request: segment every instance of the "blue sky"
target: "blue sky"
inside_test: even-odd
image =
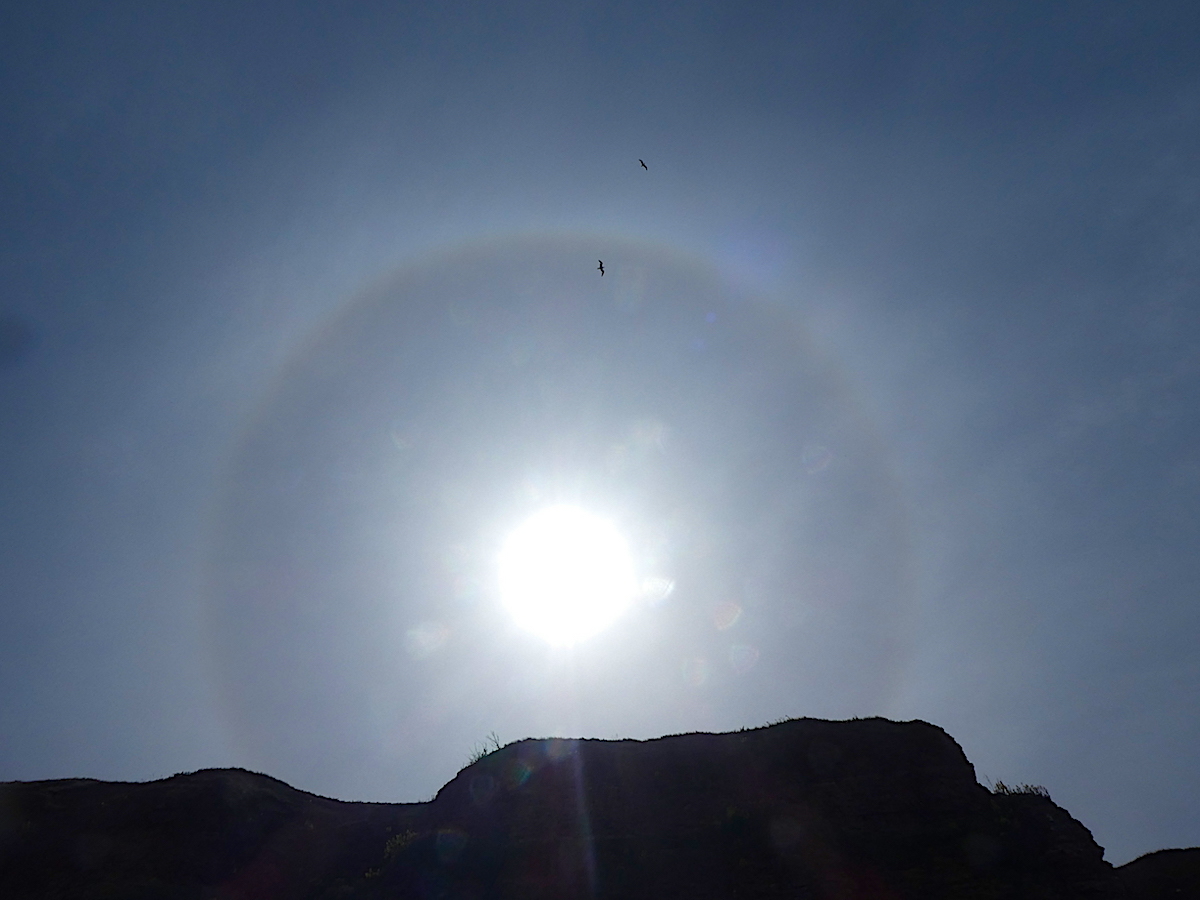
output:
[[[1045,784],[1119,862],[1160,847],[1198,845],[1200,388],[1198,13],[1193,4],[716,4],[113,4],[13,6],[0,17],[0,573],[0,779],[89,776],[140,780],[213,765],[244,765],[320,793],[355,799],[424,800],[494,731],[504,741],[559,732],[608,738],[751,726],[787,716],[923,718],[947,728],[986,778]],[[621,524],[642,572],[676,587],[568,653],[547,648],[506,621],[490,581],[502,536],[542,503],[573,501]]]

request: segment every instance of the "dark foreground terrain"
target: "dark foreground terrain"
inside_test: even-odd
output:
[[[872,719],[841,722],[798,720],[740,733],[680,735],[651,741],[525,740],[495,751],[462,771],[427,804],[345,803],[306,794],[268,777],[239,770],[209,770],[144,784],[74,780],[0,783],[0,896],[4,898],[145,898],[447,898],[533,900],[556,898],[792,898],[1049,900],[1053,898],[1200,898],[1200,850],[1161,850],[1114,870],[1086,828],[1039,792],[992,792],[976,783],[974,770],[954,740],[932,724]]]

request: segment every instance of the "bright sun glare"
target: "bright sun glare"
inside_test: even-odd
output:
[[[592,636],[614,622],[635,598],[636,582],[631,556],[625,540],[613,524],[573,506],[559,505],[540,510],[515,530],[506,541],[499,555],[499,584],[502,600],[519,625],[555,645],[568,646]]]

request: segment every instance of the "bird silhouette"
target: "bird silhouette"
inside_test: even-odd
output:
[[[604,276],[605,272],[604,266],[602,260],[598,260],[599,264],[598,269],[602,277]]]
[[[642,167],[648,171],[648,167],[643,160],[639,159],[639,163],[640,163]]]

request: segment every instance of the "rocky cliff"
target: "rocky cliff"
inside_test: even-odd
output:
[[[1085,827],[1039,793],[993,793],[976,782],[974,770],[953,738],[931,724],[872,719],[841,722],[798,720],[729,735],[689,734],[648,741],[526,740],[499,749],[463,770],[427,804],[344,803],[306,794],[268,777],[237,770],[210,770],[139,785],[73,780],[0,784],[0,896],[7,898],[221,898],[522,898],[777,898],[996,898],[1118,898],[1151,896],[1111,867]],[[1150,881],[1165,878],[1159,865]]]

